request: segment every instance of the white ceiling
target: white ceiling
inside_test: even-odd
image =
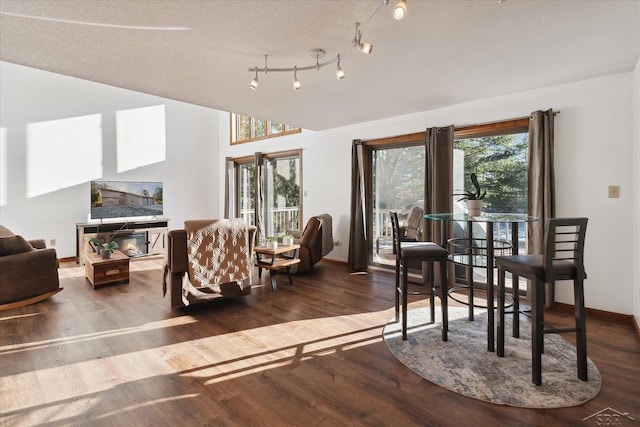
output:
[[[351,47],[355,22],[365,23],[379,0],[252,1],[154,0],[0,0],[0,59],[19,64],[226,111],[242,113],[317,130],[412,113],[493,96],[632,70],[640,54],[640,0],[450,1],[408,1],[408,16],[400,22],[391,17],[392,5],[382,6],[364,28],[362,40],[374,43],[373,53],[368,56]],[[324,62],[343,52],[342,66],[348,77],[338,82],[334,64],[297,74],[304,87],[295,93],[292,88],[292,73],[259,74],[260,86],[256,92],[247,85],[254,76],[247,68],[264,65],[264,55],[269,54],[269,68],[314,65],[310,50],[322,47],[327,53]]]

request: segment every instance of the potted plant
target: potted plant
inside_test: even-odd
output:
[[[282,234],[282,242],[284,246],[289,246],[293,245],[293,240],[294,240],[293,236],[288,234],[284,234],[283,236]]]
[[[466,200],[466,204],[469,215],[473,216],[477,216],[481,215],[482,201],[486,194],[486,190],[482,190],[475,173],[471,173],[470,177],[471,181],[475,188],[475,191],[466,190],[459,193],[454,193],[453,196],[462,196],[458,201]]]
[[[118,243],[112,240],[108,242],[102,242],[98,239],[94,237],[88,240],[97,248],[98,252],[102,257],[104,259],[109,259],[114,250],[119,248]]]
[[[271,236],[266,238],[267,242],[266,243],[267,248],[274,249],[276,249],[278,245],[278,240],[277,236]]]

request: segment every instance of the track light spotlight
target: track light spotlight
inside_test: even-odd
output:
[[[407,10],[407,2],[404,0],[402,0],[398,2],[394,8],[393,12],[393,16],[396,20],[400,20],[404,18],[406,16]]]
[[[369,43],[360,43],[358,44],[358,48],[362,53],[366,54],[370,54],[372,51],[373,45]]]
[[[251,80],[250,85],[251,89],[256,90],[259,84],[258,75],[258,69],[256,65],[255,78]]]
[[[337,70],[336,75],[338,80],[344,79],[345,75],[344,71],[341,67],[340,62],[340,56],[338,53],[337,58]]]
[[[372,53],[373,45],[369,43],[362,43],[361,40],[361,31],[359,28],[360,24],[356,22],[356,32],[355,37],[353,42],[354,44],[362,53],[368,54]]]
[[[297,66],[295,66],[294,69],[294,74],[293,87],[296,91],[300,89],[301,89],[301,84],[299,80],[297,78]]]

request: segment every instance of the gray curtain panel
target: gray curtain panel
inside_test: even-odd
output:
[[[454,125],[444,127],[435,127],[426,129],[426,155],[424,207],[424,213],[448,213],[453,211],[453,201],[452,197],[453,189],[453,147]],[[428,221],[423,228],[423,240],[441,243],[443,227],[451,226],[448,221]]]
[[[225,188],[224,211],[224,218],[229,219],[236,217],[235,210],[235,205],[234,203],[236,198],[235,195],[235,171],[233,158],[227,157],[225,161]]]
[[[527,223],[528,246],[528,254],[541,254],[543,250],[544,231],[546,220],[555,217],[555,186],[554,163],[554,112],[550,109],[546,111],[535,111],[530,115],[529,134],[529,140],[528,189],[528,214],[539,218],[539,221]],[[550,308],[553,303],[555,294],[553,284],[547,284],[545,291],[545,305]]]
[[[361,140],[353,140],[352,147],[352,169],[351,190],[350,229],[349,246],[348,263],[351,268],[356,271],[367,270],[368,261],[366,225],[365,214],[366,214],[365,181],[364,171],[365,169],[365,159],[364,148]]]
[[[427,128],[425,137],[426,149],[425,181],[424,190],[424,213],[448,213],[453,211],[453,200],[451,195],[453,191],[453,153],[454,125],[444,127]],[[422,241],[432,241],[440,244],[447,245],[442,241],[444,236],[452,236],[452,221],[441,221],[425,220],[425,225],[422,230],[423,236]],[[423,263],[423,277],[426,283],[428,276],[428,264]],[[438,286],[440,265],[435,265],[434,277]],[[448,277],[454,277],[453,263],[450,265]]]
[[[257,227],[256,234],[256,241],[258,242],[265,239],[264,210],[264,167],[265,169],[263,153],[259,152],[255,152],[255,177],[254,206],[255,226]]]

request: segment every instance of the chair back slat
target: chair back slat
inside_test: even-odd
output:
[[[553,267],[554,261],[559,261],[563,263],[569,262],[573,264],[575,275],[579,278],[583,278],[586,276],[584,268],[584,246],[586,230],[588,218],[552,218],[547,221],[544,248],[544,267],[546,274],[545,282],[550,283],[564,277],[556,277],[556,272]]]
[[[389,212],[392,225],[393,245],[397,259],[401,253],[401,249],[400,228],[399,224],[398,215],[394,210]]]

